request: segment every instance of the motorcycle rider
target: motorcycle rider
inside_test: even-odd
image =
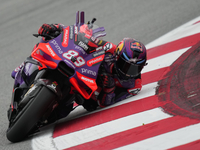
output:
[[[95,110],[98,106],[103,107],[108,106],[127,98],[135,95],[140,91],[142,87],[141,72],[146,63],[147,58],[146,53],[146,49],[144,45],[140,42],[134,39],[129,38],[125,38],[116,46],[108,47],[103,61],[99,70],[99,76],[97,79],[98,88],[96,96],[94,93],[92,99],[86,100],[83,105],[86,110],[91,111]]]

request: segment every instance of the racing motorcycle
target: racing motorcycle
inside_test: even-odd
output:
[[[84,22],[84,12],[76,12],[76,24],[69,26],[65,26],[61,34],[45,43],[39,43],[37,47],[32,51],[31,56],[26,59],[22,68],[16,74],[10,107],[8,110],[8,114],[9,126],[6,133],[8,141],[14,142],[18,142],[30,135],[37,132],[40,128],[45,126],[45,122],[58,105],[64,100],[70,112],[73,108],[73,103],[83,104],[84,100],[89,99],[97,88],[96,80],[98,75],[98,70],[103,59],[104,61],[105,51],[101,43],[103,41],[96,37],[105,36],[105,32],[94,36],[94,33],[101,31],[105,31],[103,27],[94,29],[93,24],[96,20],[95,18],[86,24]],[[87,50],[94,51],[94,52],[88,54]],[[37,37],[42,35],[35,35]],[[46,35],[47,38],[50,35]]]

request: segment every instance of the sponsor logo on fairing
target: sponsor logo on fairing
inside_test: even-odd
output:
[[[74,26],[74,33],[77,34],[78,34],[78,27],[76,26]]]
[[[103,61],[104,57],[104,55],[101,55],[101,56],[94,58],[88,61],[87,60],[87,65],[90,66],[91,66],[100,62]]]
[[[86,53],[81,47],[77,46],[75,46],[75,49],[80,50],[83,54],[87,54]]]
[[[95,53],[94,52],[93,57],[96,57],[100,55],[105,54],[105,51],[100,51]]]
[[[86,73],[91,75],[96,76],[97,73],[94,71],[88,69],[82,68],[81,69],[82,73]]]
[[[53,40],[49,43],[52,43],[55,47],[60,55],[61,54],[63,53],[63,52],[58,44],[55,40]]]
[[[113,47],[111,43],[108,43],[104,46],[104,50],[107,51],[111,49]]]
[[[73,26],[70,26],[70,38],[72,41],[73,37]]]
[[[83,42],[81,41],[77,44],[85,50],[88,50],[88,46]]]
[[[99,41],[99,39],[97,37],[94,42],[97,44]],[[99,45],[99,44],[98,43],[98,45]]]
[[[49,45],[46,45],[46,46],[48,50],[51,54],[53,56],[55,56],[56,55]]]
[[[97,48],[96,47],[96,51],[102,50],[104,48],[101,46]]]
[[[88,78],[82,76],[81,79],[91,83],[94,83],[94,81]]]
[[[64,31],[63,40],[62,45],[63,47],[67,47],[68,46],[69,34],[69,25]]]
[[[76,43],[78,36],[78,27],[76,26],[74,26],[74,33],[75,35],[74,40]]]

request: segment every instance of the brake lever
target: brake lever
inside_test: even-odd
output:
[[[34,34],[32,35],[38,38],[40,35],[38,34]]]

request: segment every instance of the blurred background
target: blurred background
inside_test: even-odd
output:
[[[65,25],[71,25],[75,23],[75,13],[78,11],[85,11],[85,21],[87,22],[93,18],[97,18],[96,24],[105,27],[107,35],[105,39],[116,44],[125,37],[131,37],[139,40],[145,44],[145,45],[156,39],[175,28],[199,16],[200,14],[200,0],[150,0],[152,1],[142,0],[95,0],[52,0],[0,0],[0,68],[1,72],[0,77],[0,85],[1,89],[0,96],[0,150],[12,150],[10,149],[20,150],[31,149],[31,138],[19,143],[12,144],[7,140],[5,134],[8,126],[7,115],[7,111],[10,101],[12,92],[13,80],[10,75],[13,69],[20,65],[30,53],[34,45],[40,40],[31,35],[37,32],[40,26],[44,23],[61,23]]]

